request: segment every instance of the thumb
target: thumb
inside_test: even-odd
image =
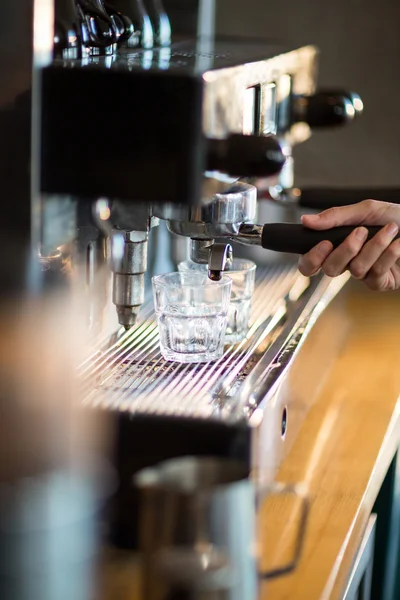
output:
[[[307,227],[318,230],[323,230],[344,225],[384,225],[392,222],[397,223],[400,227],[400,205],[373,200],[367,200],[362,202],[346,206],[330,208],[316,215],[304,215],[301,220],[303,224]]]

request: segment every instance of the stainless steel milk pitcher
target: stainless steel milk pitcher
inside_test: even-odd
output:
[[[308,499],[300,487],[275,483],[258,490],[249,477],[248,469],[244,463],[228,459],[196,457],[185,457],[166,461],[141,471],[135,477],[135,482],[141,492],[140,528],[141,532],[140,542],[143,559],[144,600],[170,600],[174,599],[197,600],[257,600],[260,579],[275,577],[294,570],[298,563],[303,542],[308,512]],[[256,528],[256,509],[258,501],[268,495],[295,495],[301,498],[301,516],[293,557],[288,563],[269,571],[260,571],[257,565],[259,557]]]

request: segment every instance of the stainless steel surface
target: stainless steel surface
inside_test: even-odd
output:
[[[335,280],[317,276],[310,281],[299,274],[295,266],[284,265],[259,270],[254,294],[249,333],[243,341],[234,346],[226,346],[222,359],[212,363],[189,365],[181,365],[163,360],[160,353],[157,327],[152,302],[148,302],[144,305],[135,328],[125,334],[115,343],[96,352],[81,365],[80,374],[86,402],[107,408],[137,414],[170,415],[214,419],[235,422],[251,419],[260,403],[268,401],[268,395],[283,375],[308,332],[316,317],[347,280],[347,274]]]
[[[303,541],[308,511],[308,498],[299,487],[281,484],[271,484],[258,489],[249,476],[248,466],[241,460],[190,456],[166,461],[141,471],[136,475],[134,480],[142,495],[140,520],[142,524],[141,549],[143,553],[144,573],[144,597],[154,600],[167,600],[175,588],[191,591],[225,590],[227,600],[257,600],[261,579],[274,577],[293,570],[298,562]],[[299,497],[302,504],[302,516],[297,532],[294,557],[281,567],[268,572],[258,566],[259,552],[257,541],[257,504],[259,500],[271,496]]]
[[[144,273],[136,274],[116,273],[114,274],[113,297],[113,301],[116,306],[131,307],[139,307],[144,301]]]
[[[233,254],[232,247],[227,243],[215,243],[214,239],[220,237],[235,236],[241,224],[251,220],[255,217],[257,204],[257,191],[255,187],[243,182],[236,182],[223,193],[216,193],[213,200],[207,204],[200,207],[191,207],[163,205],[153,207],[154,214],[167,221],[167,226],[170,232],[191,238],[190,256],[193,262],[201,264],[208,264],[210,278],[219,281],[224,270],[229,269]]]
[[[285,163],[281,171],[276,177],[268,178],[260,178],[252,181],[257,188],[262,198],[272,200],[278,203],[295,202],[296,200],[295,196],[296,192],[294,185],[294,166],[293,150],[290,143],[282,136],[279,140],[283,153],[286,158]]]
[[[176,220],[172,221],[167,221],[167,227],[170,232],[177,235],[198,239],[211,240],[217,237],[225,237],[234,236],[237,232],[240,222],[236,223],[212,223],[197,221],[179,221]]]
[[[111,245],[110,257],[111,269],[114,275],[113,280],[113,302],[116,306],[119,323],[127,329],[134,325],[140,308],[144,301],[145,295],[145,279],[144,275],[147,270],[147,246],[149,229],[158,225],[158,219],[152,216],[151,207],[145,204],[134,205],[121,201],[110,202],[103,198],[96,201],[93,207],[93,216],[98,227],[104,234],[110,238]]]
[[[147,232],[152,227],[157,225],[157,219],[153,217],[151,208],[152,207],[144,203],[132,203],[119,200],[113,200],[113,202],[108,202],[110,213],[109,220],[113,227],[123,230],[141,232]]]
[[[222,193],[216,193],[211,202],[200,207],[195,207],[164,205],[153,206],[153,215],[167,221],[169,230],[173,233],[199,239],[212,239],[221,235],[226,235],[230,232],[235,233],[239,224],[253,219],[256,215],[257,197],[257,191],[255,187],[243,182],[237,182],[229,187]]]
[[[237,182],[237,179],[218,172],[207,172],[204,177],[203,181],[202,196],[202,203],[206,204],[213,200],[216,194],[222,194],[226,192],[233,184]]]
[[[287,201],[291,199],[291,196],[294,185],[294,160],[292,154],[292,145],[283,139],[280,139],[281,146],[286,158],[286,160],[283,168],[277,177],[276,182],[272,181],[269,187],[271,198],[280,201]]]
[[[147,269],[147,247],[148,233],[143,231],[127,231],[121,232],[117,231],[116,235],[123,236],[124,244],[122,256],[114,258],[112,267],[114,272],[113,287],[113,301],[117,308],[118,319],[120,324],[127,328],[131,327],[135,324],[138,312],[145,299],[145,279],[144,275]]]
[[[260,112],[260,126],[263,133],[265,128],[264,119],[270,115],[270,96],[268,91],[272,82],[276,84],[277,101],[284,101],[291,94],[287,84],[289,77],[292,92],[296,95],[310,95],[315,91],[316,75],[317,48],[311,45],[289,49],[274,41],[258,44],[254,41],[241,40],[237,43],[222,38],[216,40],[214,45],[204,38],[197,47],[190,42],[182,42],[172,45],[170,55],[164,60],[162,59],[165,49],[153,49],[146,65],[149,70],[158,70],[161,64],[164,69],[189,70],[203,77],[204,85],[203,114],[203,134],[211,138],[223,138],[230,133],[243,133],[247,89],[257,85],[266,86],[266,93],[262,94]],[[120,68],[132,71],[142,67],[146,53],[142,51],[132,52],[121,49],[115,64]],[[311,136],[310,128],[305,124],[294,124],[289,133],[290,144],[302,143]]]
[[[208,264],[209,276],[212,279],[216,281],[220,280],[224,271],[229,270],[232,264],[233,252],[231,245],[226,243],[215,243],[214,240],[205,240],[191,239],[190,254],[190,259],[197,264]]]
[[[104,323],[103,315],[107,304],[107,293],[111,274],[107,264],[107,240],[101,231],[92,225],[88,226],[87,225],[78,227],[75,249],[71,260],[74,262],[74,267],[75,273],[80,280],[86,282],[86,296],[84,304],[86,311],[88,327],[91,333],[99,332],[102,330]],[[60,251],[60,264],[57,269],[62,270],[62,262],[64,259]],[[54,264],[53,269],[57,268]]]
[[[48,196],[45,195],[40,198],[42,217],[40,224],[41,231],[40,234],[40,251],[42,255],[47,255],[51,254],[64,244],[69,244],[76,236],[77,223],[76,208],[76,202],[73,198],[66,196],[62,197]]]
[[[283,104],[288,102],[290,93],[306,95],[314,91],[316,49],[310,46],[288,51],[275,43],[266,46],[243,42],[237,44],[231,41],[223,40],[207,48],[203,46],[196,49],[193,44],[181,43],[173,46],[162,64],[178,73],[201,74],[204,85],[202,129],[206,136],[223,138],[229,134],[243,132],[246,88],[260,85],[260,122],[264,131],[264,120],[275,113],[275,95],[268,93],[272,82],[277,101]],[[170,231],[179,235],[204,240],[214,240],[221,236],[236,236],[240,225],[254,219],[256,214],[257,192],[255,187],[243,182],[235,182],[217,173],[206,173],[203,179],[202,207],[184,208],[169,205],[151,206],[142,203],[102,199],[95,205],[95,216],[99,225],[108,236],[114,226],[121,230],[148,231],[156,222],[158,216],[166,221]],[[114,279],[113,300],[116,305],[120,324],[129,327],[133,326],[143,297],[143,274],[146,268],[135,264],[143,253],[138,246],[130,252],[131,241],[113,243],[112,258],[119,260],[118,252],[122,253],[126,264],[113,269],[115,275]],[[120,50],[113,68],[130,71],[143,68],[144,51]],[[289,144],[302,141],[308,137],[310,132],[307,126],[303,124],[288,129]],[[224,265],[227,248],[221,253],[208,256],[215,266],[211,269],[217,278]],[[153,49],[148,66],[150,70],[160,70],[160,59],[164,49]],[[205,260],[197,241],[198,248],[193,254],[194,260]],[[96,59],[100,66],[105,61],[105,57]],[[136,198],[133,180],[132,198]],[[70,232],[67,237],[73,237],[73,227]]]
[[[238,233],[234,238],[236,242],[246,245],[255,245],[260,246],[261,242],[263,226],[254,224],[244,224],[240,226]]]
[[[143,231],[120,231],[116,230],[114,233],[118,235],[122,235],[125,243],[123,255],[119,258],[113,258],[113,270],[116,272],[137,273],[141,273],[145,271],[147,266],[147,247],[146,243],[148,239],[148,233]]]
[[[202,239],[190,239],[190,257],[192,261],[198,264],[208,264],[210,256],[211,249],[214,244],[214,240]]]
[[[233,256],[233,252],[232,248],[229,244],[219,243],[214,243],[210,251],[210,256],[208,264],[208,274],[209,278],[215,281],[219,281],[221,278],[225,270],[229,270],[232,264]]]
[[[278,98],[282,100],[286,88],[284,79],[290,73],[293,93],[298,94],[312,94],[315,86],[315,66],[317,51],[313,46],[306,46],[290,52],[283,52],[276,48],[276,56],[266,57],[258,62],[242,60],[245,64],[238,66],[229,66],[229,52],[226,53],[226,68],[222,64],[217,77],[211,72],[203,76],[206,82],[203,113],[204,125],[204,133],[211,137],[222,137],[231,132],[243,132],[244,113],[246,90],[258,84],[267,85],[276,81]],[[292,127],[289,135],[290,143],[301,143],[310,137],[310,128],[304,124],[297,124]],[[261,115],[262,121],[267,111],[267,106],[261,106]],[[219,48],[220,52],[224,55],[223,43]],[[267,94],[263,94],[263,101],[267,101]]]

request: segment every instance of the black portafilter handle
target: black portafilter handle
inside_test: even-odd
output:
[[[295,99],[292,111],[292,118],[293,122],[305,122],[312,128],[319,128],[341,126],[351,122],[363,112],[363,104],[361,99],[356,93],[349,91],[323,89],[310,96],[300,96]]]
[[[331,241],[335,248],[342,243],[354,230],[356,226],[343,226],[321,231],[313,230],[298,224],[272,223],[268,223],[263,226],[261,240],[261,244],[264,249],[285,253],[289,253],[302,255],[308,252],[319,243],[325,240]],[[368,241],[382,228],[377,226],[368,226]],[[400,237],[400,233],[394,238],[396,239]]]
[[[286,158],[276,137],[272,135],[264,136],[257,136],[237,134],[233,134],[223,139],[207,139],[207,171],[219,171],[235,177],[269,177],[278,174],[284,166]]]
[[[400,188],[391,188],[386,188],[346,189],[324,188],[302,189],[298,202],[299,206],[306,208],[313,209],[323,210],[328,208],[355,204],[367,199],[374,199],[391,203],[400,204]]]

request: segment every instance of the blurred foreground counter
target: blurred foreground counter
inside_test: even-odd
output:
[[[265,583],[261,588],[261,600],[398,600],[400,596],[400,463],[398,456],[400,440],[400,293],[375,294],[367,291],[358,282],[350,282],[321,317],[319,326],[331,334],[332,324],[342,317],[349,324],[346,337],[334,359],[291,449],[280,468],[276,479],[283,482],[305,482],[311,497],[311,508],[304,549],[299,565],[294,573]],[[266,568],[286,561],[291,549],[297,519],[285,503],[276,500],[264,502],[261,510],[260,523],[262,554],[261,566]],[[109,552],[102,570],[104,580],[102,600],[140,600],[137,559],[133,555]]]
[[[364,290],[362,285],[351,281],[342,292],[346,300],[342,305],[339,298],[328,309],[322,318],[328,321],[335,310],[344,310],[343,318],[350,318],[350,326],[346,340],[330,371],[278,476],[280,481],[306,481],[312,499],[309,524],[305,542],[305,547],[299,567],[293,574],[267,583],[261,597],[270,600],[340,600],[394,600],[400,598],[400,463],[398,456],[400,439],[400,293],[376,294]],[[267,553],[278,559],[285,550],[285,532],[289,522],[283,510],[275,502],[272,519],[269,509],[263,511],[264,527],[268,526]]]

